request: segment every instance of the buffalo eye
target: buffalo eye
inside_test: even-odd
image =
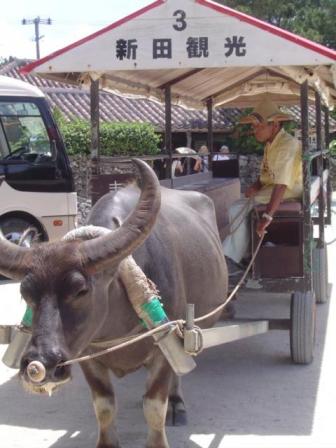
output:
[[[89,291],[88,288],[84,288],[75,293],[75,297],[78,298],[85,296]]]
[[[70,275],[67,279],[66,283],[67,287],[68,296],[72,298],[80,298],[86,295],[89,291],[89,289],[87,281],[85,277],[79,272],[74,272],[70,274]]]

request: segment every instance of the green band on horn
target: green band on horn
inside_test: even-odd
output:
[[[163,309],[163,306],[158,297],[153,296],[150,301],[142,305],[141,306],[142,310],[146,313],[153,325],[155,327],[163,323],[168,321],[167,315]]]
[[[21,323],[25,326],[30,327],[32,326],[32,320],[33,316],[32,309],[29,307],[27,307],[27,308],[24,315]]]

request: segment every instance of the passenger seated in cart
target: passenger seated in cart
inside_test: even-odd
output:
[[[198,153],[198,154],[200,158],[200,171],[205,172],[209,172],[209,151],[206,145],[203,145],[199,148]]]
[[[252,113],[241,120],[240,124],[251,124],[253,128],[255,137],[258,141],[265,144],[260,174],[256,182],[246,190],[245,197],[235,202],[229,209],[230,233],[223,242],[223,249],[225,256],[239,264],[243,258],[248,256],[250,237],[248,215],[255,204],[266,204],[266,211],[260,218],[256,230],[260,237],[271,223],[274,215],[282,201],[301,198],[303,190],[302,165],[302,151],[300,142],[281,127],[283,122],[293,120],[290,116],[282,112],[267,96],[257,106]]]
[[[230,160],[230,155],[229,157],[230,151],[227,145],[222,145],[219,151],[219,154],[216,154],[214,155],[212,160],[214,161],[229,160]]]

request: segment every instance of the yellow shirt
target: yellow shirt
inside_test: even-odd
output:
[[[269,202],[274,185],[279,184],[286,185],[284,199],[293,199],[302,197],[303,187],[302,164],[302,151],[300,142],[295,138],[282,129],[276,136],[272,142],[266,144],[264,151],[264,155],[261,167],[260,180],[262,187],[255,197],[256,202],[264,204]]]

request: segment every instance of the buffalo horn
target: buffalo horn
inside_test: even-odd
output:
[[[132,159],[137,168],[138,168],[141,180],[141,193],[137,204],[134,210],[118,229],[106,235],[90,240],[82,242],[80,248],[85,266],[90,269],[97,271],[101,270],[112,264],[116,264],[133,252],[138,247],[145,241],[155,223],[157,215],[160,209],[161,199],[159,182],[153,170],[144,162],[138,159]]]
[[[84,226],[77,228],[76,228],[70,231],[64,236],[63,236],[62,240],[66,241],[70,241],[78,239],[84,240],[88,240],[92,239],[109,234],[111,230],[104,227],[100,227],[91,225],[86,225],[88,226]]]
[[[24,261],[23,262],[24,256],[31,250],[28,248],[24,248],[17,245],[6,240],[0,231],[0,274],[5,276],[14,280],[21,280],[24,276],[26,271],[26,267]]]

